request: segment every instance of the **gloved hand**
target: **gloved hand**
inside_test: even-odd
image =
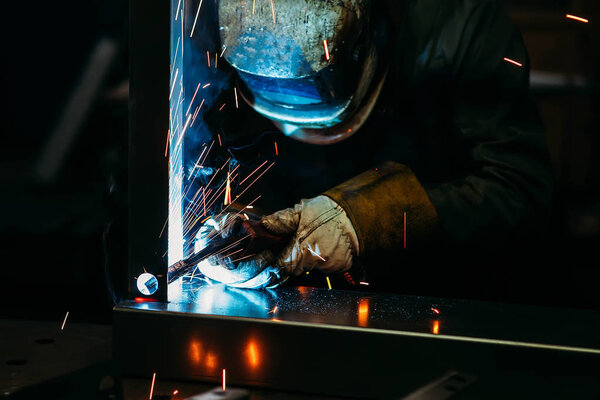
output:
[[[359,256],[359,246],[357,234],[344,209],[329,197],[322,195],[311,199],[303,200],[294,207],[279,211],[261,219],[263,226],[274,234],[283,235],[292,235],[291,241],[276,258],[276,265],[282,268],[279,273],[283,276],[297,275],[316,269],[324,273],[330,273],[345,272],[351,268],[354,257]]]
[[[315,269],[325,273],[345,272],[350,269],[354,257],[358,256],[359,250],[358,238],[353,225],[343,209],[333,200],[325,196],[319,196],[312,199],[304,200],[292,208],[282,210],[261,219],[262,225],[271,232],[278,235],[291,237],[289,244],[276,255],[271,251],[264,251],[253,257],[238,260],[240,255],[227,256],[227,251],[220,255],[211,257],[197,265],[199,270],[209,278],[226,284],[230,286],[248,288],[276,287],[285,281],[289,276],[296,276]],[[216,218],[207,220],[197,235],[196,252],[204,247],[207,240],[216,235],[226,238],[233,234],[231,220],[233,214],[226,214]]]
[[[264,251],[254,256],[250,257],[231,248],[209,258],[198,264],[198,269],[207,277],[230,286],[242,288],[270,288],[280,285],[288,278],[281,275],[275,263],[275,257],[271,251]],[[240,239],[244,238],[244,233],[236,232],[233,222],[236,217],[240,218],[239,214],[228,213],[206,221],[200,229],[196,237],[195,252],[199,251],[207,245],[209,240],[219,236],[225,239],[233,235],[241,235]]]

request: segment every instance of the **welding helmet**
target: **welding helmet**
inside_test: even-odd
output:
[[[238,71],[240,91],[244,100],[258,112],[275,123],[285,134],[302,141],[318,144],[335,143],[353,134],[367,118],[381,89],[385,76],[378,62],[378,49],[374,43],[369,0],[292,0],[258,1],[220,0],[218,4],[218,15],[221,43],[225,59]]]

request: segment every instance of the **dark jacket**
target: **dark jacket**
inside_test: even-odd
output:
[[[389,74],[375,109],[360,130],[348,139],[334,145],[318,146],[298,142],[279,133],[260,136],[265,131],[275,131],[271,123],[250,110],[238,110],[236,119],[215,117],[211,123],[234,148],[255,141],[257,145],[230,151],[243,162],[245,155],[276,158],[277,164],[256,189],[268,211],[290,206],[302,198],[308,198],[325,192],[345,208],[357,230],[363,256],[368,256],[402,249],[404,245],[404,212],[406,214],[408,246],[426,246],[432,240],[460,245],[491,244],[543,219],[548,212],[552,190],[552,178],[543,127],[529,92],[529,60],[521,37],[496,0],[408,0],[403,7],[393,7],[399,18],[391,22],[395,40],[391,45]],[[278,157],[272,153],[273,140],[278,143]],[[504,60],[504,57],[522,63],[521,67]]]

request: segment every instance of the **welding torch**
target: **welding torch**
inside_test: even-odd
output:
[[[257,254],[266,250],[277,251],[282,250],[284,246],[288,243],[290,238],[273,234],[266,229],[259,221],[250,220],[239,217],[235,217],[228,228],[230,234],[225,237],[218,235],[210,240],[207,246],[189,257],[172,264],[168,269],[168,284],[172,283],[180,277],[191,271],[197,264],[212,256],[218,256],[225,252],[231,254],[236,253],[241,258],[245,258],[250,255]]]

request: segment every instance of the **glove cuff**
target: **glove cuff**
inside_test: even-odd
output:
[[[351,221],[357,235],[361,255],[366,256],[374,252],[397,250],[403,247],[404,241],[404,213],[406,213],[407,241],[414,243],[423,243],[433,237],[437,229],[437,213],[425,190],[410,168],[404,165],[393,162],[386,162],[375,168],[367,171],[323,193],[332,199],[342,207]]]

